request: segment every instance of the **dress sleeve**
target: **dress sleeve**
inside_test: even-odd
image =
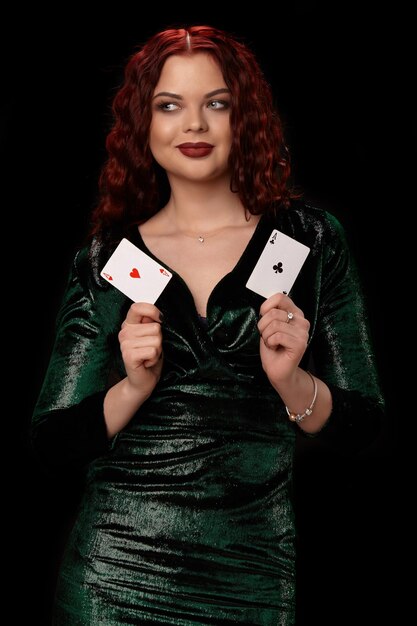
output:
[[[32,418],[30,433],[32,448],[41,461],[51,467],[81,467],[93,459],[107,453],[111,445],[107,436],[103,410],[103,403],[111,366],[111,351],[109,347],[109,335],[100,320],[97,299],[99,295],[94,287],[88,262],[88,249],[80,251],[75,258],[57,319],[54,345],[44,381]]]
[[[334,216],[327,214],[328,226],[325,230],[322,242],[322,279],[317,324],[312,348],[313,366],[314,371],[329,387],[332,393],[333,405],[331,416],[319,436],[330,443],[349,452],[356,451],[370,444],[376,437],[380,429],[384,412],[384,401],[379,384],[363,292],[356,265],[349,248],[343,228]]]

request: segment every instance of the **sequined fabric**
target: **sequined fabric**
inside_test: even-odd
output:
[[[302,365],[314,363],[314,372],[328,383],[333,393],[333,413],[320,436],[347,450],[363,446],[374,436],[383,408],[370,346],[360,286],[340,225],[330,214],[297,204],[273,220],[262,217],[244,253],[233,270],[220,281],[210,296],[205,324],[201,322],[186,284],[176,273],[156,303],[163,313],[164,365],[161,379],[150,398],[113,442],[107,442],[101,406],[107,387],[124,374],[116,337],[130,301],[100,279],[99,272],[111,251],[97,241],[77,255],[57,323],[57,338],[41,394],[34,412],[32,434],[34,448],[47,465],[85,466],[87,487],[62,562],[56,593],[54,624],[60,626],[150,624],[190,626],[195,624],[285,626],[294,624],[295,584],[294,520],[291,499],[292,464],[296,427],[288,420],[283,404],[266,379],[259,358],[258,312],[263,299],[244,286],[273,228],[277,228],[312,248],[291,295],[311,322],[311,340]],[[132,242],[149,253],[136,228],[128,234]]]

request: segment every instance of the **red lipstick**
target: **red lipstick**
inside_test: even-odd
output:
[[[214,147],[214,145],[203,142],[195,142],[197,143],[188,142],[186,143],[182,143],[176,147],[181,151],[181,153],[188,157],[195,158],[199,158],[207,156],[210,154]]]

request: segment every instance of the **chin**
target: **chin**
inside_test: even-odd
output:
[[[192,164],[192,167],[175,171],[171,173],[174,176],[192,181],[196,181],[207,182],[214,181],[223,178],[228,175],[228,170],[226,169],[213,170],[211,167],[209,170],[200,166],[204,164]]]

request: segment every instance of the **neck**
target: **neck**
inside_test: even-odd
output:
[[[240,225],[246,222],[245,210],[237,194],[230,191],[230,180],[228,176],[225,180],[205,182],[181,181],[170,178],[171,194],[169,201],[163,210],[175,226],[180,230],[206,234],[226,226]]]

